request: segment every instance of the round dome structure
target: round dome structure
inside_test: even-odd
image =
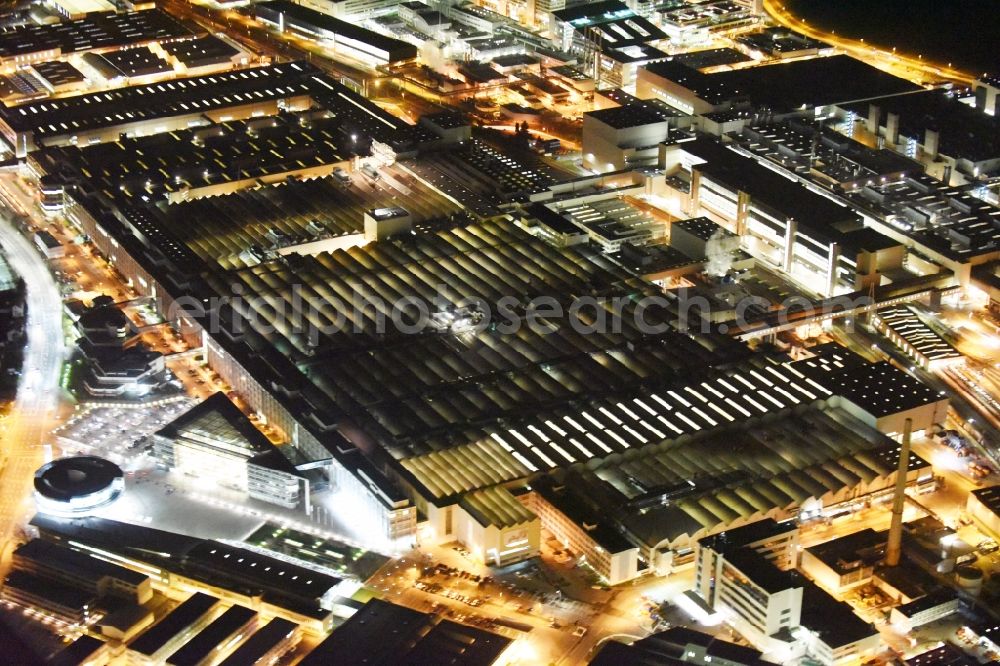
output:
[[[54,515],[77,516],[85,515],[116,500],[124,489],[124,474],[119,466],[105,459],[94,456],[74,456],[54,460],[44,465],[35,472],[34,483],[36,505],[40,511]]]

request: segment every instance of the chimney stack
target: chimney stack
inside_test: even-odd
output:
[[[927,128],[925,131],[924,146],[924,154],[931,159],[937,159],[939,152],[940,135],[938,130]]]
[[[899,564],[901,553],[903,514],[905,502],[905,491],[907,479],[912,425],[912,419],[907,418],[904,423],[904,427],[892,509],[891,525],[886,549],[885,564],[893,567]]]
[[[879,132],[879,127],[881,119],[881,108],[878,106],[873,104],[869,104],[869,111],[867,123],[867,129],[870,134],[878,136]]]
[[[899,140],[899,114],[895,113],[889,113],[887,116],[885,138],[890,147],[894,149]]]

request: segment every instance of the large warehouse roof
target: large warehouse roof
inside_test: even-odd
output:
[[[205,113],[217,109],[311,94],[313,84],[312,77],[320,71],[305,62],[291,62],[249,69],[234,70],[216,74],[179,79],[126,88],[89,93],[83,95],[38,101],[14,107],[0,109],[0,117],[15,131],[32,131],[39,137],[77,133],[94,129],[157,118]]]
[[[745,350],[731,341],[707,335],[697,339],[668,330],[660,335],[645,335],[637,323],[632,297],[641,286],[630,284],[630,276],[601,254],[558,250],[516,229],[496,223],[485,223],[306,257],[291,257],[233,273],[260,328],[269,328],[268,343],[286,350],[331,401],[360,421],[400,459],[487,437],[496,421],[592,395],[620,391],[634,385],[661,384],[684,373],[702,373],[706,368],[744,356]],[[570,308],[572,295],[591,296],[610,321],[611,296],[623,296],[620,332],[614,326],[588,333],[571,324]],[[394,305],[415,298],[429,310],[426,325],[420,332],[407,332],[392,319]],[[528,306],[539,298],[554,299],[567,315],[528,322]],[[487,311],[490,325],[475,327]],[[653,323],[661,315],[650,311],[645,318]],[[462,306],[476,303],[475,312]],[[533,454],[534,465],[545,463]],[[402,316],[406,325],[418,323]]]
[[[465,445],[404,460],[402,464],[436,496],[445,497],[559,467],[622,455],[634,449],[682,439],[695,433],[729,426],[828,397],[829,391],[788,367],[770,365],[763,368],[737,372],[670,390],[636,392],[629,396],[594,401],[589,404],[563,407],[550,412],[543,412],[515,427],[493,428],[482,438]],[[696,454],[694,463],[711,463]],[[732,455],[723,453],[722,459],[730,459]]]

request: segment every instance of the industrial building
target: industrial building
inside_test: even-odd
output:
[[[193,38],[193,34],[173,18],[160,10],[152,9],[143,11],[124,13],[104,13],[50,25],[27,24],[0,34],[0,65],[15,66],[50,60],[76,53],[138,46],[161,42]]]
[[[213,35],[208,35],[192,39],[159,44],[166,58],[177,71],[191,76],[229,66],[246,65],[249,59],[248,55],[229,41]]]
[[[30,611],[71,626],[86,626],[92,622],[91,612],[96,610],[96,599],[93,594],[75,587],[20,570],[15,570],[7,576],[0,591],[0,600],[8,604],[21,606]]]
[[[841,397],[843,406],[855,416],[890,437],[897,438],[903,433],[905,420],[910,420],[913,432],[918,434],[931,434],[935,427],[944,423],[948,412],[949,399],[887,361],[869,363],[856,354],[836,344],[825,344],[810,348],[811,356],[789,364],[792,370],[822,385],[833,394]]]
[[[356,58],[378,64],[395,64],[415,59],[417,54],[417,47],[412,44],[371,31],[353,22],[341,19],[305,6],[282,0],[270,0],[253,5],[253,14],[259,20],[275,26],[279,32],[294,31],[311,38],[332,44],[336,48]]]
[[[140,136],[187,128],[194,124],[202,124],[206,117],[218,122],[264,114],[276,115],[279,109],[308,108],[312,103],[311,88],[317,84],[312,77],[319,72],[309,65],[294,62],[163,82],[0,108],[0,129],[19,157],[42,146],[81,145],[117,141],[121,135]]]
[[[211,611],[216,608],[219,601],[216,597],[196,591],[192,596],[177,606],[150,628],[129,644],[127,648],[129,663],[143,665],[163,664],[165,659],[185,643],[187,638],[207,625],[211,620]]]
[[[584,166],[599,172],[616,171],[655,164],[659,156],[659,145],[668,139],[670,130],[682,127],[690,127],[691,119],[680,112],[662,103],[639,101],[583,114],[582,141]]]
[[[298,642],[300,635],[299,628],[293,623],[281,618],[276,617],[254,632],[221,662],[218,666],[243,666],[247,664],[267,663],[271,660],[279,658],[294,647]]]
[[[962,354],[923,321],[914,306],[901,305],[882,309],[876,312],[873,322],[877,329],[890,340],[899,347],[921,367],[928,370],[935,370],[960,362],[963,358]]]
[[[508,638],[494,633],[377,599],[372,599],[299,662],[303,666],[317,666],[335,663],[350,666],[365,664],[383,666],[398,664],[449,663],[469,666],[489,666],[500,661],[511,642]]]
[[[835,594],[842,595],[851,589],[870,583],[875,573],[876,567],[884,560],[887,537],[886,532],[877,532],[869,527],[857,532],[807,548],[802,550],[801,565],[802,570],[821,586]]]
[[[673,45],[687,47],[709,42],[713,33],[754,25],[761,19],[754,2],[744,2],[736,0],[715,0],[710,2],[676,4],[666,3],[657,7],[655,18]]]
[[[850,104],[838,104],[839,112],[866,122],[868,130],[887,148],[914,158],[921,157],[928,161],[934,175],[950,185],[953,178],[957,184],[973,182],[980,176],[996,175],[1000,167],[1000,115],[984,113],[983,107],[973,108],[958,99],[953,92],[935,89],[908,95],[886,96]]]
[[[703,73],[676,60],[657,62],[642,67],[637,75],[636,94],[643,99],[659,99],[687,113],[702,114],[743,106],[756,110],[767,109],[780,119],[785,116],[811,115],[824,109],[872,98],[913,92],[919,89],[916,85],[886,73],[868,64],[845,55],[835,55],[719,72]]]
[[[695,664],[710,663],[725,666],[756,666],[769,663],[761,659],[761,652],[750,647],[729,642],[718,637],[685,627],[677,626],[636,641],[630,645],[613,640],[606,641],[598,651],[594,659],[589,662],[591,666],[618,666],[622,664],[677,664],[690,663]]]
[[[792,119],[760,125],[751,122],[732,138],[739,148],[781,169],[810,188],[819,187],[856,210],[865,219],[865,230],[852,233],[848,243],[868,252],[859,265],[861,275],[881,274],[881,284],[904,282],[918,275],[926,275],[945,268],[953,273],[956,284],[969,285],[971,271],[998,257],[998,210],[972,194],[968,185],[948,185],[950,177],[941,171],[945,161],[917,161],[918,153],[871,147],[851,138],[855,124],[864,119],[852,110],[832,127],[822,127],[814,120]],[[872,105],[869,126],[877,130],[880,108]],[[904,247],[918,250],[907,257],[908,271],[902,270]]]
[[[704,137],[662,145],[660,164],[670,175],[687,181],[688,213],[694,216],[706,213],[730,231],[741,237],[741,246],[755,258],[819,295],[826,297],[855,291],[860,261],[868,250],[852,241],[851,233],[863,229],[862,218],[849,207],[792,180],[723,144]]]
[[[127,599],[140,604],[149,601],[152,595],[151,580],[148,576],[79,551],[39,539],[34,539],[18,547],[13,553],[13,565],[15,569],[58,581],[82,589],[97,597],[113,596]]]
[[[750,352],[739,342],[718,334],[689,335],[673,303],[643,315],[655,334],[637,324],[635,301],[660,290],[640,283],[619,261],[631,247],[660,239],[666,226],[617,195],[642,189],[630,176],[625,186],[589,180],[556,184],[552,176],[475,139],[451,167],[483,179],[511,200],[535,198],[544,223],[567,240],[578,241],[556,217],[579,229],[589,242],[559,249],[505,222],[430,223],[458,208],[394,167],[365,177],[392,192],[389,196],[331,182],[288,180],[295,164],[260,156],[326,136],[330,155],[304,165],[325,169],[337,155],[403,153],[442,134],[397,120],[305,63],[292,63],[212,75],[226,86],[275,101],[248,122],[212,117],[204,128],[168,128],[151,140],[109,141],[107,147],[43,150],[29,160],[36,170],[55,176],[65,161],[67,211],[142,295],[155,296],[168,319],[261,419],[286,436],[291,459],[311,466],[310,490],[341,493],[357,502],[373,537],[410,544],[418,538],[433,542],[461,541],[484,562],[502,565],[535,556],[545,528],[573,547],[607,580],[621,581],[690,564],[696,539],[758,520],[812,514],[858,493],[882,492],[893,483],[899,457],[889,421],[910,408],[937,413],[921,404],[883,404],[875,415],[845,396],[881,372],[833,388],[780,361],[746,362]],[[851,210],[715,141],[678,143],[671,183],[685,168],[693,176],[691,197],[735,229],[740,200],[749,242],[773,265],[824,277],[825,293],[855,282],[862,252],[890,252],[872,240],[850,236],[864,225]],[[501,307],[469,308],[467,302],[493,304],[516,294],[515,312],[529,311],[533,299],[554,294],[594,298],[598,317],[610,316],[615,297],[624,302],[621,327],[586,336],[556,317],[543,332],[524,324],[509,334]],[[591,117],[614,133],[637,131],[636,141],[606,140],[626,163],[625,149],[662,153],[659,123],[690,116],[659,101],[640,104],[653,122],[634,124],[628,103]],[[373,242],[357,242],[366,212],[392,208],[405,196],[409,233],[374,234]],[[431,306],[419,334],[403,329],[419,322],[393,309],[402,297]],[[159,175],[128,161],[130,148],[148,150],[170,165]],[[591,39],[590,7],[560,17],[581,39]],[[192,166],[216,150],[235,165],[200,176]],[[219,295],[210,311],[180,310],[174,303]],[[223,467],[252,469],[251,447],[243,447]],[[908,463],[907,482],[927,477],[927,463],[914,456]],[[606,32],[619,20],[645,25],[611,2],[615,21],[600,24]],[[200,100],[202,76],[170,82],[195,88],[186,104]],[[146,86],[142,109],[155,108],[162,90]],[[551,492],[527,490],[535,477],[551,479]],[[809,449],[809,459],[790,466],[787,451]],[[791,234],[791,253],[779,253],[771,245]],[[615,520],[596,521],[600,506],[615,507]],[[261,187],[224,189],[259,177]],[[743,453],[739,461],[727,457],[735,442]],[[117,103],[139,105],[131,91]],[[648,123],[658,136],[639,137]],[[650,172],[644,183],[668,175]],[[718,451],[719,465],[704,450]]]
[[[664,32],[647,19],[638,15],[621,0],[601,0],[596,2],[575,5],[552,11],[549,29],[554,45],[563,51],[582,54],[593,67],[597,56],[607,49],[623,49],[661,40],[666,36]]]
[[[280,617],[300,625],[303,631],[316,635],[324,634],[331,628],[334,610],[342,613],[340,597],[353,593],[356,583],[250,550],[226,544],[100,518],[65,521],[38,514],[31,520],[42,538],[63,545],[73,542],[73,547],[142,570],[164,585],[176,585],[214,595],[225,594],[227,600],[257,611],[269,617]],[[156,632],[157,640],[139,638],[130,647],[140,646],[145,654],[170,654],[165,645],[183,626],[170,633],[156,625],[143,636]],[[209,604],[201,613],[208,612]],[[156,642],[148,647],[145,642]]]
[[[832,45],[779,26],[775,26],[746,34],[740,35],[736,40],[737,45],[742,48],[757,60],[772,59],[785,59],[832,55],[835,50]]]
[[[111,659],[111,646],[107,643],[91,636],[84,634],[54,655],[46,663],[52,666],[105,666]]]
[[[738,631],[760,650],[778,655],[782,659],[807,657],[828,664],[851,663],[877,651],[882,642],[876,629],[859,618],[846,603],[839,602],[795,571],[798,526],[784,526],[769,519],[747,526],[723,532],[698,541],[695,592],[712,611],[726,609]]]
[[[969,494],[966,511],[996,538],[1000,538],[1000,486],[991,486],[991,487],[975,489]]]
[[[531,489],[522,500],[527,507],[538,516],[541,526],[571,552],[577,554],[580,561],[593,570],[611,586],[636,578],[639,574],[639,547],[624,536],[607,514],[595,507],[571,485],[561,484],[551,477],[540,477],[532,482]]]
[[[893,608],[888,621],[901,632],[908,633],[918,627],[941,619],[958,611],[960,606],[960,600],[957,592],[943,588],[939,589],[914,601]]]
[[[167,657],[166,662],[172,666],[199,666],[207,663],[211,663],[234,643],[240,641],[256,628],[258,613],[241,605],[233,605],[223,612],[206,626],[192,636],[189,636],[179,648]]]

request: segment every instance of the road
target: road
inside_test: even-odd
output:
[[[841,49],[850,55],[898,76],[923,84],[944,79],[970,85],[976,78],[967,73],[951,67],[928,61],[919,56],[913,57],[879,49],[863,41],[840,37],[813,26],[791,14],[780,0],[764,0],[763,5],[765,10],[775,22],[812,38],[821,40]]]
[[[19,233],[11,221],[12,216],[8,208],[0,206],[0,243],[12,267],[25,281],[27,290],[28,328],[25,362],[14,406],[4,423],[5,428],[0,437],[0,445],[5,463],[0,474],[0,541],[3,545],[0,569],[6,564],[7,544],[33,509],[30,496],[33,472],[42,464],[44,456],[43,446],[56,421],[61,398],[60,377],[65,356],[64,334],[62,328],[62,302],[58,289],[45,260],[32,243]]]

